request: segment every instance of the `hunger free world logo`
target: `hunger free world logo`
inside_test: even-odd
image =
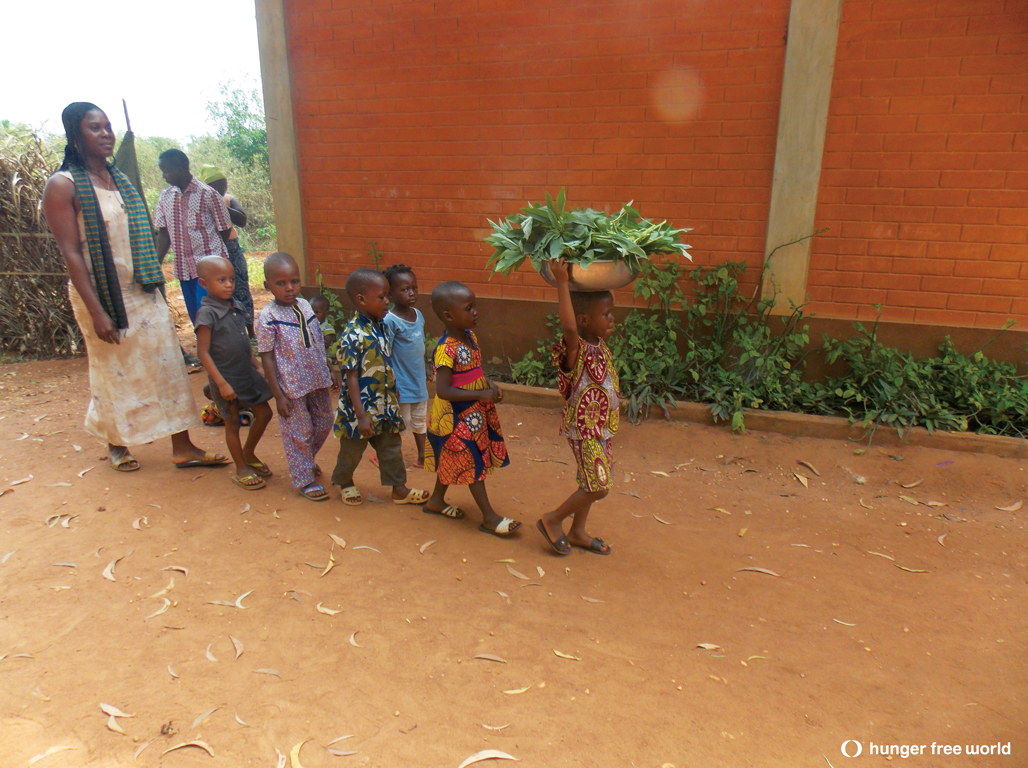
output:
[[[844,757],[855,758],[863,755],[907,758],[912,756],[927,755],[943,756],[948,755],[1011,755],[1011,742],[990,744],[945,744],[933,742],[929,745],[923,744],[880,744],[869,741],[866,748],[862,742],[853,739],[842,742],[840,750]]]

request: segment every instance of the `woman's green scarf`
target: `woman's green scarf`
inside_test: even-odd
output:
[[[87,243],[93,268],[93,278],[100,304],[119,330],[129,328],[121,290],[106,228],[95,192],[85,169],[81,165],[71,164],[69,168],[74,181],[80,209],[82,213]],[[128,219],[134,278],[146,292],[152,292],[165,282],[157,255],[149,222],[143,200],[126,175],[114,166],[107,167],[115,182],[128,215]]]

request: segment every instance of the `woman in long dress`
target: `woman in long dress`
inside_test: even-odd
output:
[[[172,461],[178,468],[227,464],[229,458],[200,449],[191,443],[188,428],[198,424],[197,410],[166,303],[158,288],[163,280],[142,198],[125,175],[106,160],[114,154],[115,135],[106,114],[92,103],[78,102],[69,105],[62,114],[67,140],[63,165],[48,181],[43,198],[44,214],[70,271],[69,294],[75,318],[85,342],[89,365],[91,398],[85,420],[85,431],[107,441],[111,466],[120,472],[140,469],[128,447],[172,436]]]

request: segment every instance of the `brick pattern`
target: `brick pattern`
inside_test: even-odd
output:
[[[1024,0],[846,0],[838,47],[816,223],[832,229],[813,243],[808,287],[814,312],[833,317],[873,317],[873,304],[882,304],[885,319],[944,325],[996,327],[1013,317],[1022,326],[1028,322],[1028,29],[1028,3]]]
[[[461,279],[483,295],[552,300],[552,293],[531,270],[490,281],[484,267],[491,250],[484,242],[489,223],[565,186],[570,203],[612,210],[632,198],[645,216],[695,228],[687,237],[696,264],[745,259],[750,267],[745,284],[754,287],[762,260],[770,194],[789,0],[468,0],[385,2],[362,0],[295,0],[288,4],[291,63],[310,264],[337,286],[355,266],[368,266],[368,241],[376,241],[387,262],[414,265],[424,291],[443,279]]]

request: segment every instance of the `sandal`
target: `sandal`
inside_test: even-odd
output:
[[[597,538],[593,538],[588,546],[572,545],[585,551],[605,556],[610,554],[612,548],[601,539]]]
[[[464,519],[465,513],[458,507],[451,505],[446,505],[442,511],[429,510],[426,503],[422,507],[424,514],[440,515],[452,519]]]
[[[131,455],[126,447],[123,453],[116,456],[111,454],[110,449],[108,452],[111,467],[115,470],[121,472],[132,472],[140,469],[140,465]]]
[[[541,519],[536,522],[537,528],[547,541],[557,555],[565,556],[571,553],[571,546],[563,532],[556,540],[550,538]]]
[[[265,488],[266,484],[264,479],[255,474],[242,477],[235,475],[231,477],[232,482],[245,490],[251,491]]]
[[[298,493],[302,496],[312,501],[318,502],[327,500],[330,496],[320,484],[313,483],[303,488],[297,489]]]
[[[414,489],[410,489],[406,497],[402,499],[392,498],[393,504],[400,505],[424,505],[430,497],[429,491]]]
[[[349,486],[341,490],[341,499],[343,503],[349,506],[360,506],[363,502],[363,498],[359,489],[355,486]]]
[[[247,461],[247,466],[253,469],[258,476],[265,477],[270,477],[273,473],[266,463],[258,460],[258,461],[251,463]]]
[[[483,524],[479,526],[479,530],[502,538],[508,537],[515,532],[521,527],[521,523],[509,518],[504,517],[494,530],[489,528]]]
[[[191,459],[184,462],[173,462],[176,468],[181,469],[201,467],[209,467],[222,466],[231,463],[231,459],[223,455],[209,452],[205,452],[203,459]]]

